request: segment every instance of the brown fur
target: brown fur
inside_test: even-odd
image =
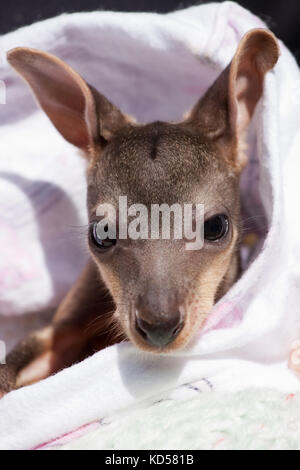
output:
[[[75,72],[58,58],[32,49],[16,48],[8,54],[8,60],[30,85],[40,105],[63,136],[83,151],[89,162],[87,173],[89,218],[91,222],[97,219],[95,212],[99,203],[108,203],[117,206],[119,196],[127,196],[129,205],[137,202],[149,206],[154,203],[204,203],[207,216],[226,212],[230,222],[229,234],[217,243],[206,243],[200,251],[188,251],[184,249],[185,240],[119,240],[115,248],[107,253],[101,255],[90,240],[91,260],[60,306],[50,326],[33,334],[8,355],[6,366],[0,366],[0,393],[35,382],[86,357],[96,351],[123,339],[131,339],[140,349],[161,353],[172,351],[185,346],[204,322],[212,306],[234,284],[239,272],[238,246],[241,228],[239,200],[239,176],[246,163],[245,154],[240,151],[247,126],[262,92],[264,75],[275,65],[278,57],[278,46],[272,33],[264,30],[253,30],[243,38],[231,63],[181,123],[156,122],[142,126],[124,115],[104,97],[91,87]],[[184,325],[171,343],[164,347],[155,347],[143,338],[136,328],[135,313],[137,308],[145,321],[158,328],[172,319],[175,311],[184,310]]]

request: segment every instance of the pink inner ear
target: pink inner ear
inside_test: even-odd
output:
[[[97,121],[95,105],[92,93],[89,87],[81,77],[66,64],[55,56],[31,49],[23,48],[18,48],[9,52],[8,56],[8,60],[13,67],[18,71],[29,84],[42,108],[48,116],[57,129],[67,141],[78,147],[86,150],[92,142],[97,134]]]
[[[254,112],[255,107],[261,95],[262,91],[262,83],[263,77],[260,77],[253,65],[253,70],[250,70],[250,64],[249,66],[249,70],[244,70],[238,73],[235,83],[235,91],[237,110],[237,119],[236,126],[237,132],[244,132],[248,126],[250,122],[252,116]]]
[[[236,81],[236,89],[237,111],[237,122],[236,124],[238,132],[243,132],[247,127],[250,121],[251,117],[249,106],[249,86],[250,84],[249,77],[245,75],[240,75]]]
[[[50,103],[46,106],[41,101],[41,105],[43,109],[44,109],[56,128],[63,136],[67,140],[74,145],[78,147],[83,149],[88,147],[90,143],[89,135],[87,129],[87,125],[84,119],[84,115],[77,112],[71,108],[60,104],[56,105],[56,103]]]
[[[239,45],[236,53],[230,65],[229,92],[229,102],[231,118],[231,127],[237,133],[245,131],[255,110],[255,107],[261,96],[263,91],[263,83],[265,74],[276,64],[279,54],[278,46],[275,38],[271,33],[261,29],[257,29],[249,32],[244,36]]]
[[[74,76],[64,67],[48,61],[44,61],[42,73],[32,74],[29,83],[33,89],[39,101],[41,106],[51,120],[58,131],[62,134],[64,138],[74,145],[80,148],[87,148],[91,142],[88,126],[85,120],[85,110],[87,105],[84,91],[76,81]]]

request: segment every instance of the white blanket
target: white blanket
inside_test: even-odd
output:
[[[176,120],[194,103],[231,59],[240,39],[248,29],[264,26],[260,20],[232,2],[198,6],[166,15],[100,12],[65,15],[24,28],[0,38],[0,78],[6,85],[6,104],[0,104],[0,313],[7,318],[0,321],[0,339],[7,340],[2,324],[7,326],[8,316],[15,322],[15,316],[55,306],[72,283],[86,259],[85,226],[86,222],[84,164],[74,148],[63,140],[36,106],[27,88],[5,62],[5,52],[16,46],[31,46],[57,55],[68,63],[124,111],[144,122],[155,120]],[[250,163],[242,185],[243,203],[247,216],[256,222],[258,232],[263,232],[265,214],[269,230],[262,249],[243,276],[213,310],[206,326],[187,349],[169,357],[159,357],[137,351],[133,345],[124,343],[101,351],[85,361],[35,385],[11,393],[0,400],[0,448],[32,448],[95,420],[184,383],[208,378],[213,390],[235,391],[250,387],[269,387],[285,392],[300,391],[300,383],[288,368],[288,358],[292,342],[300,337],[300,225],[298,217],[300,154],[300,74],[297,64],[287,49],[281,44],[281,56],[274,70],[266,76],[264,95],[257,108],[250,132]],[[20,330],[13,333],[19,338]]]

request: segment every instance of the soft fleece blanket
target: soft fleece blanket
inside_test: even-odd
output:
[[[85,204],[84,164],[74,148],[63,140],[36,106],[27,88],[5,62],[5,52],[15,46],[30,46],[53,53],[65,60],[124,111],[144,122],[155,120],[176,120],[196,101],[231,59],[241,37],[251,28],[265,26],[260,20],[232,2],[199,6],[166,15],[99,12],[65,15],[24,28],[0,38],[0,78],[5,84],[6,104],[0,104],[0,314],[0,337],[10,348],[23,331],[44,320],[32,313],[55,307],[84,264],[87,254],[84,240],[86,219]],[[300,390],[300,382],[287,366],[291,349],[290,365],[297,369],[300,328],[300,247],[298,210],[299,190],[300,113],[299,98],[300,73],[294,58],[281,43],[281,56],[275,70],[266,77],[264,95],[257,108],[249,134],[250,163],[242,184],[243,209],[252,229],[261,237],[268,230],[259,253],[236,284],[212,311],[205,326],[186,350],[164,357],[141,353],[132,344],[124,343],[107,349],[39,383],[8,394],[0,402],[0,449],[32,448],[172,389],[201,380],[208,381],[211,389],[222,392],[235,392],[251,387],[262,388],[267,387],[289,394]],[[252,253],[246,253],[245,264],[249,263]]]
[[[185,384],[173,391],[125,410],[93,422],[44,445],[41,449],[62,450],[83,449],[87,450],[102,449],[112,450],[125,449],[156,449],[237,450],[300,450],[300,394],[286,394],[273,390],[257,390],[251,389],[234,392],[222,392],[210,391],[207,383],[202,380],[189,384]]]

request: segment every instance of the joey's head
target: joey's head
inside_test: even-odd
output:
[[[58,58],[42,52],[25,48],[18,48],[8,52],[8,60],[30,85],[40,105],[64,138],[84,151],[88,161],[87,180],[88,184],[89,242],[90,252],[116,304],[115,315],[126,335],[140,348],[156,352],[167,352],[185,346],[199,328],[218,297],[230,287],[237,275],[237,248],[240,233],[239,178],[246,162],[241,143],[249,122],[262,92],[264,76],[275,64],[279,54],[276,39],[268,30],[251,30],[241,41],[232,61],[181,123],[156,122],[144,125],[138,124],[122,113],[103,96],[90,86],[73,70]],[[196,240],[200,230],[203,243],[191,250],[191,236],[183,229],[189,225]],[[153,233],[154,215],[161,212],[159,232]],[[170,230],[162,234],[163,218]],[[174,235],[180,225],[183,236]],[[102,231],[109,226],[109,237]],[[196,206],[201,207],[201,218],[197,211]]]

